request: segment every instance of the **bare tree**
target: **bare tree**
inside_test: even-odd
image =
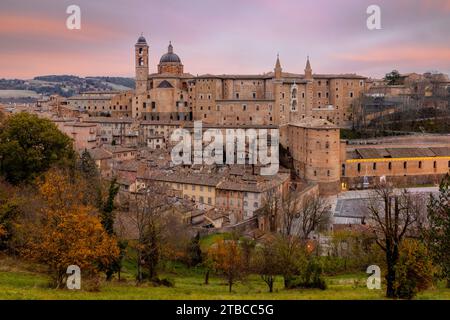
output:
[[[127,216],[136,240],[136,248],[137,254],[136,258],[137,266],[137,283],[143,282],[143,267],[147,266],[150,279],[156,276],[156,268],[161,254],[160,247],[160,242],[163,224],[163,215],[167,208],[167,198],[164,187],[155,182],[148,182],[146,186],[139,189],[136,192],[129,194],[127,198],[129,207]]]
[[[265,195],[263,199],[263,204],[261,210],[262,214],[267,218],[269,225],[269,232],[276,232],[278,228],[277,220],[279,219],[279,215],[281,204],[281,196],[278,192],[274,190],[269,190]]]
[[[293,192],[289,192],[285,198],[281,203],[281,216],[280,220],[281,228],[281,233],[289,236],[294,234],[295,224],[296,219],[298,219],[299,215],[300,201],[297,193]]]
[[[329,224],[331,220],[331,207],[329,203],[323,198],[317,195],[307,196],[303,199],[299,213],[298,212],[299,232],[298,234],[302,240],[307,240],[313,231],[321,231],[326,229]]]
[[[267,193],[263,207],[263,214],[268,217],[271,225],[270,231],[275,232],[279,232],[275,242],[277,257],[281,272],[279,272],[283,275],[285,287],[289,287],[292,279],[301,269],[301,260],[305,255],[306,241],[310,236],[313,231],[319,231],[324,229],[329,224],[331,215],[331,207],[326,200],[316,195],[302,195],[292,191],[282,198],[280,194],[274,193]],[[266,280],[271,281],[270,274]]]
[[[422,197],[409,193],[406,189],[400,192],[396,192],[391,187],[386,184],[381,184],[376,187],[372,196],[369,200],[367,207],[370,221],[373,226],[376,236],[376,242],[386,254],[387,272],[386,278],[387,282],[386,296],[390,298],[396,297],[394,285],[396,279],[395,268],[399,259],[399,247],[405,235],[414,230],[414,226],[420,221],[425,211],[424,205],[425,201]]]
[[[303,196],[295,191],[291,191],[284,196],[284,199],[281,194],[274,192],[268,192],[265,197],[261,211],[268,219],[271,232],[279,232],[284,235],[289,236],[297,236],[304,240],[308,239],[310,235],[313,231],[320,231],[326,228],[330,222],[331,214],[331,207],[325,199],[317,195],[307,195]]]
[[[331,218],[331,207],[325,199],[317,195],[308,195],[302,196],[294,192],[290,192],[281,203],[280,217],[281,223],[281,233],[288,236],[298,236],[302,240],[307,240],[313,231],[322,231],[329,225]]]

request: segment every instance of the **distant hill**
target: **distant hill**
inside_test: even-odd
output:
[[[0,79],[0,102],[16,102],[20,100],[22,103],[25,98],[30,102],[34,101],[41,96],[49,96],[53,94],[57,94],[65,97],[69,97],[81,93],[88,91],[107,91],[111,90],[120,91],[133,89],[135,85],[134,78],[118,77],[81,77],[70,75],[46,75],[44,76],[38,76],[30,80],[10,79]]]

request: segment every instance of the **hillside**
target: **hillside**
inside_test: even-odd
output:
[[[57,94],[65,97],[69,97],[87,91],[104,91],[113,90],[118,91],[134,89],[134,79],[122,77],[81,77],[70,75],[47,75],[45,76],[39,76],[29,80],[11,79],[0,79],[0,102],[6,103],[11,102],[33,102],[42,97]]]

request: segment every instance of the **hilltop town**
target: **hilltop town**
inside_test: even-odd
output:
[[[195,76],[185,72],[181,59],[175,52],[172,43],[160,59],[156,73],[149,74],[150,44],[140,35],[135,45],[135,89],[126,91],[89,91],[67,98],[55,95],[39,101],[33,106],[4,108],[11,112],[24,110],[49,119],[63,132],[73,139],[73,145],[78,154],[87,151],[95,161],[103,177],[110,179],[116,176],[122,192],[134,192],[150,181],[158,181],[166,184],[180,203],[190,208],[189,223],[198,227],[227,228],[243,227],[254,230],[265,226],[257,212],[263,207],[263,198],[276,190],[285,194],[294,190],[298,197],[313,194],[330,197],[335,205],[341,192],[371,188],[381,181],[388,181],[399,187],[436,185],[450,169],[450,136],[407,135],[359,140],[341,140],[341,131],[370,122],[374,123],[396,112],[400,100],[420,98],[424,106],[436,110],[448,110],[448,98],[436,99],[437,94],[448,91],[450,82],[447,76],[409,74],[399,76],[393,84],[354,74],[315,74],[308,56],[303,74],[285,72],[278,56],[273,71],[254,75],[227,74],[217,75],[207,74]],[[214,129],[224,133],[228,129],[279,129],[281,169],[273,176],[260,175],[260,166],[248,164],[175,166],[171,161],[170,152],[176,142],[170,139],[176,129],[182,128],[192,131],[194,121],[202,121],[203,130]]]

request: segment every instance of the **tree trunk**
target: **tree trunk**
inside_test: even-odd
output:
[[[109,267],[108,270],[106,272],[106,281],[111,281],[112,279],[113,273],[114,273]]]
[[[209,278],[210,270],[208,269],[205,274],[205,277],[204,284],[207,285],[209,284]]]
[[[229,293],[233,292],[232,291],[232,281],[229,281]]]
[[[273,277],[270,277],[268,282],[269,288],[269,292],[272,293],[273,293],[273,285],[274,281]]]
[[[142,281],[142,275],[141,258],[141,254],[142,253],[138,252],[137,263],[137,279],[138,283],[141,283]]]
[[[289,289],[291,285],[292,280],[293,278],[291,274],[287,275],[285,275],[283,276],[284,280],[284,287],[285,289]]]
[[[450,288],[450,278],[447,278],[447,282],[446,287],[449,288]]]
[[[394,285],[396,277],[395,272],[395,267],[398,261],[399,255],[398,250],[398,246],[394,244],[393,247],[392,252],[387,242],[386,250],[387,249],[386,253],[387,263],[387,273],[386,278],[387,282],[386,297],[391,298],[396,298],[396,295],[397,296],[395,292]]]

